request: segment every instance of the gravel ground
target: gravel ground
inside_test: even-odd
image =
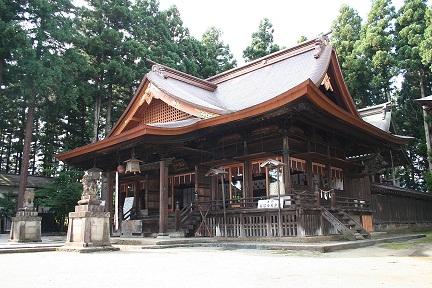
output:
[[[129,247],[128,251],[82,254],[70,252],[52,252],[21,254],[8,254],[0,255],[0,263],[1,287],[9,288],[20,287],[125,287],[134,285],[138,287],[318,287],[432,287],[432,244],[416,245],[415,248],[398,250],[379,247],[370,247],[325,254],[306,252],[243,250],[226,250],[214,248],[183,248],[152,250],[141,250],[137,247]]]

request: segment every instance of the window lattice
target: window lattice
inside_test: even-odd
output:
[[[167,104],[159,99],[153,99],[149,106],[143,111],[143,116],[142,124],[159,123],[164,123],[173,121],[182,120],[190,117],[190,115],[186,113]]]

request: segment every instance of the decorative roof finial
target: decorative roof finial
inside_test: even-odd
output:
[[[318,40],[317,38],[315,45],[314,58],[316,58],[316,59],[320,57],[324,47],[328,45],[329,43],[329,39],[327,35],[322,35]]]
[[[156,64],[154,64],[151,69],[152,71],[153,72],[165,78],[167,78],[167,76],[164,72],[165,70],[163,66]]]

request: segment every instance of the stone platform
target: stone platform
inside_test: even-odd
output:
[[[91,252],[102,251],[111,251],[119,249],[111,246],[110,239],[110,226],[109,222],[110,214],[109,212],[104,212],[104,206],[97,203],[90,202],[90,204],[79,205],[75,206],[75,212],[69,212],[69,223],[67,236],[65,245],[58,248],[58,250],[65,251]]]
[[[37,212],[32,209],[23,209],[18,211],[15,217],[12,217],[12,223],[9,241],[14,242],[41,242],[41,217],[39,217]]]

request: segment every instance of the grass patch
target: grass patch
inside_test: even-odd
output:
[[[382,247],[387,249],[398,250],[402,250],[411,248],[416,244],[414,243],[403,242],[399,242],[397,243],[386,243],[379,245]]]
[[[421,243],[432,244],[432,231],[427,231],[429,232],[425,232],[426,237],[418,239],[416,242],[417,243]]]
[[[421,233],[426,235],[426,237],[410,240],[405,242],[401,242],[385,243],[380,245],[380,247],[387,248],[387,249],[400,250],[409,249],[414,247],[419,244],[432,244],[432,231],[430,230],[426,230],[428,231],[424,231]]]

